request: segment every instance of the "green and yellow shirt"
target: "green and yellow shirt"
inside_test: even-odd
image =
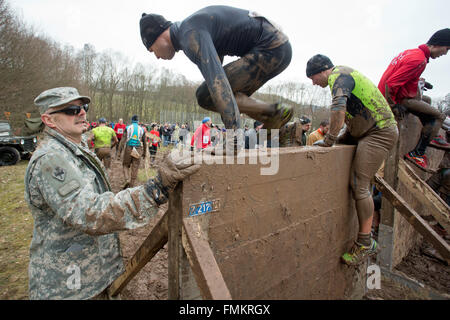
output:
[[[359,72],[349,67],[343,66],[335,66],[327,81],[332,93],[332,100],[331,111],[345,110],[346,114],[345,121],[347,125],[349,133],[356,138],[363,137],[372,127],[377,127],[381,129],[393,126],[397,124],[393,114],[389,105],[377,87],[367,78]]]
[[[116,134],[113,129],[107,126],[100,126],[93,129],[92,128],[92,132],[94,136],[94,147],[97,148],[109,147],[111,146],[111,142],[113,138]]]

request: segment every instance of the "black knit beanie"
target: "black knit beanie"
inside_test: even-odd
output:
[[[143,43],[147,50],[148,50],[159,36],[168,28],[172,25],[172,22],[166,20],[163,16],[156,14],[149,14],[143,13],[140,22],[140,32]]]
[[[319,54],[318,54],[314,56],[307,62],[306,73],[307,77],[317,74],[334,66],[330,59],[326,56]]]
[[[255,120],[254,123],[254,127],[253,125],[254,129],[255,129],[259,126],[263,124],[262,122]]]
[[[308,117],[304,116],[303,115],[300,119],[300,123],[303,125],[310,123],[311,123],[311,121]]]
[[[446,46],[450,46],[450,28],[446,28],[438,31],[433,34],[427,43],[429,45]]]

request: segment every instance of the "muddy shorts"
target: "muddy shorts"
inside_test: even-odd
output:
[[[376,128],[370,130],[368,134],[358,140],[356,152],[352,163],[350,184],[352,189],[353,195],[355,200],[362,200],[370,196],[370,186],[371,180],[380,168],[383,162],[387,157],[389,152],[396,143],[399,135],[397,126],[393,126],[382,129]]]
[[[105,166],[105,167],[109,169],[111,165],[111,148],[109,147],[106,147],[102,148],[97,148],[95,149],[95,153],[99,159],[100,160],[102,161],[102,159]]]
[[[224,70],[234,94],[238,92],[251,96],[255,92],[268,81],[276,76],[286,69],[290,63],[292,56],[292,49],[290,44],[285,35],[279,31],[275,30],[273,26],[268,22],[264,22],[263,26],[271,30],[271,32],[279,32],[279,41],[283,43],[273,48],[274,43],[265,44],[256,46],[241,58],[224,66]],[[204,81],[197,90],[196,94],[199,105],[204,108],[209,110],[216,111],[206,83]]]

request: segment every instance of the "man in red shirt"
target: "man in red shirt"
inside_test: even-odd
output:
[[[210,145],[211,145],[210,130],[212,123],[211,119],[209,117],[205,117],[202,121],[202,125],[197,128],[191,140],[191,147],[193,148],[195,142],[195,146],[197,150],[199,150],[204,149]]]
[[[116,158],[118,157],[119,161],[122,147],[121,149],[119,146],[122,146],[123,148],[123,144],[121,145],[120,142],[122,138],[126,128],[126,126],[123,122],[123,119],[121,118],[118,123],[115,124],[114,129],[115,132],[119,143],[116,144]]]
[[[151,126],[151,130],[147,136],[150,140],[151,144],[149,148],[150,154],[151,163],[153,163],[155,159],[157,151],[158,146],[161,140],[158,126],[156,124],[152,124]]]
[[[428,161],[425,154],[426,146],[431,146],[446,150],[450,150],[450,144],[441,138],[436,136],[444,121],[446,116],[430,105],[431,100],[425,99],[418,90],[419,79],[427,64],[430,58],[434,59],[447,54],[450,48],[450,28],[437,31],[426,44],[421,45],[415,49],[406,50],[393,59],[380,80],[378,87],[387,100],[398,120],[401,120],[407,111],[419,117],[423,127],[420,137],[415,149],[405,155],[405,158],[410,161],[423,170],[429,171]]]

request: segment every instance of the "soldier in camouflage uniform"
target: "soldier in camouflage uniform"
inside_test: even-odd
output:
[[[281,127],[279,133],[279,147],[285,147],[306,146],[307,139],[306,132],[310,130],[311,124],[311,120],[303,115],[298,121],[291,122]]]
[[[80,96],[75,88],[64,87],[51,89],[43,92],[34,100],[41,114],[41,119],[46,126],[44,143],[33,155],[27,168],[25,179],[25,198],[29,205],[34,219],[33,237],[30,249],[29,282],[29,299],[91,299],[99,296],[124,270],[118,235],[116,231],[131,229],[143,226],[156,214],[159,206],[167,201],[170,192],[180,180],[198,170],[199,165],[193,165],[187,159],[170,155],[158,170],[157,178],[148,180],[146,184],[135,188],[124,190],[117,194],[112,193],[110,184],[104,168],[99,160],[82,141],[82,134],[87,130],[89,125],[86,119],[90,97]]]
[[[318,85],[323,88],[330,86],[332,97],[330,128],[323,140],[314,144],[324,147],[331,147],[337,142],[345,142],[357,145],[355,155],[352,163],[350,183],[352,190],[359,222],[359,232],[356,242],[349,253],[345,253],[342,257],[343,262],[349,265],[359,265],[366,257],[375,255],[378,251],[377,243],[371,236],[371,231],[374,208],[374,204],[370,192],[370,183],[383,162],[387,157],[390,149],[396,144],[398,137],[397,123],[389,105],[379,90],[372,82],[359,72],[346,66],[334,66],[328,57],[319,54],[312,57],[307,63],[306,74],[312,81],[314,85]],[[338,135],[345,122],[347,126],[344,135],[338,139]]]

